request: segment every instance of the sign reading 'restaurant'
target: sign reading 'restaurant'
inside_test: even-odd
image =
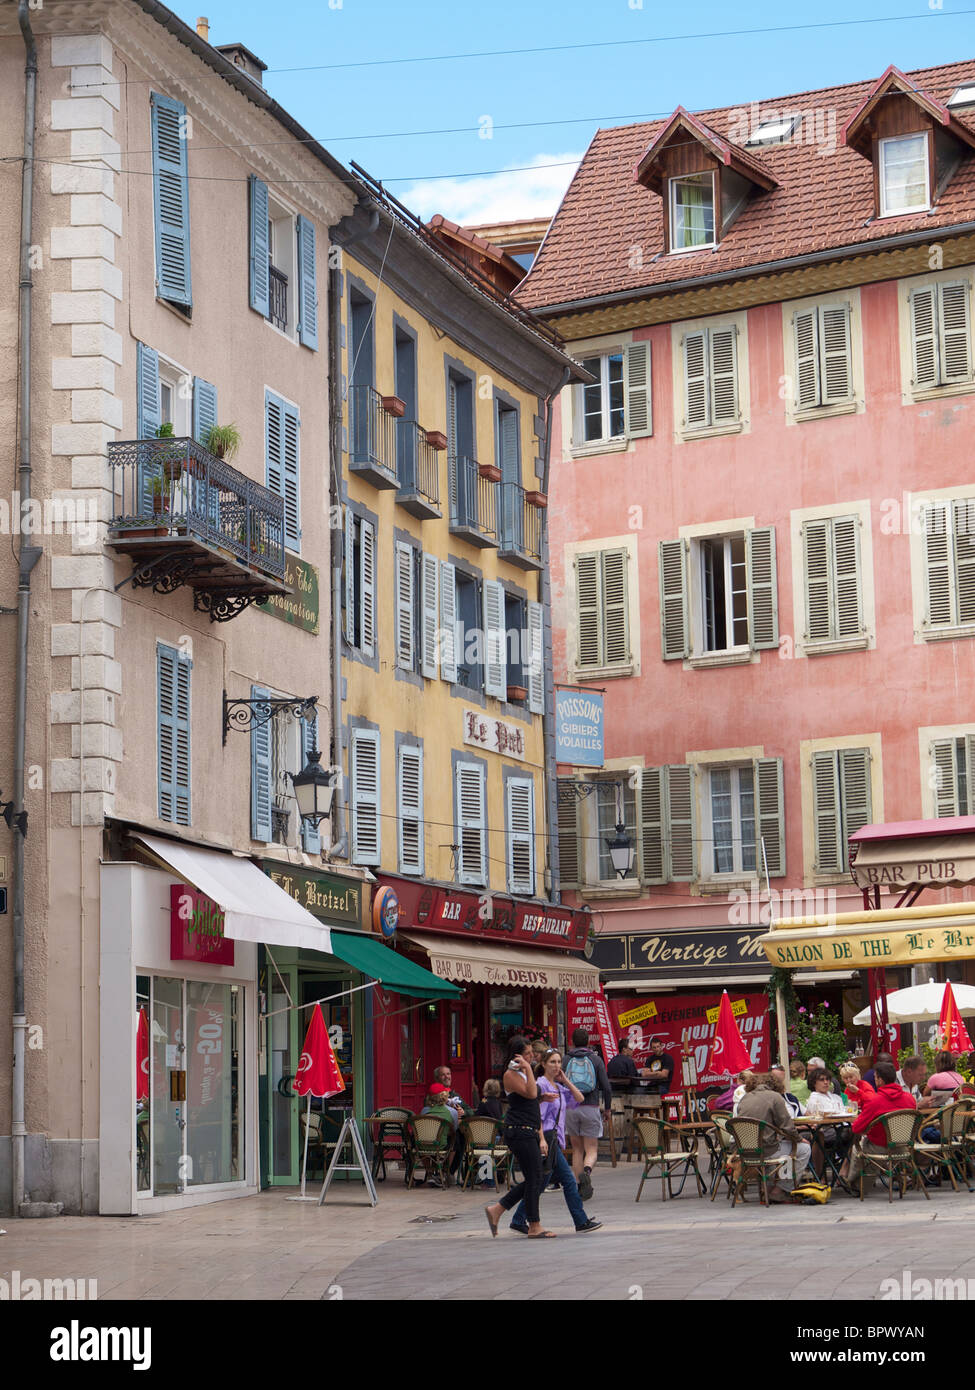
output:
[[[583,950],[589,931],[589,917],[587,913],[559,905],[521,901],[488,893],[467,892],[396,878],[387,881],[383,876],[379,884],[393,886],[399,901],[399,928],[407,930],[414,928],[441,933],[528,943],[571,950]]]
[[[585,766],[602,766],[604,762],[603,694],[585,692],[557,691],[555,716],[556,728],[556,762]]]

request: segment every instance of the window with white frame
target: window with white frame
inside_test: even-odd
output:
[[[926,606],[925,625],[930,630],[959,627],[975,623],[975,497],[927,504],[923,512]]]
[[[178,438],[192,436],[191,409],[193,393],[193,377],[160,355],[159,362],[159,400],[161,423],[172,422],[172,434]]]
[[[890,216],[927,209],[930,205],[930,194],[928,160],[928,137],[926,132],[882,139],[879,144],[880,216]]]
[[[961,383],[969,383],[972,379],[970,288],[968,280],[941,282],[913,289],[910,293],[910,327],[912,362],[911,388],[920,391]]]
[[[930,756],[929,774],[933,792],[935,818],[975,815],[975,790],[972,779],[975,766],[975,735],[968,734],[932,740],[929,750]]]
[[[711,871],[715,874],[748,874],[756,872],[756,836],[754,775],[752,764],[742,766],[710,768],[708,782],[712,851]]]
[[[664,660],[701,657],[719,653],[767,649],[778,647],[778,619],[774,528],[757,528],[728,534],[659,542],[659,564],[662,656]]]
[[[670,251],[677,251],[715,245],[714,175],[711,171],[674,177],[669,180],[670,206]]]
[[[297,241],[296,216],[273,196],[268,194],[268,234],[269,298],[268,320],[275,326],[292,337],[296,337],[297,305]]]
[[[604,442],[644,437],[652,435],[651,354],[649,341],[642,341],[582,359],[582,366],[597,379],[592,385],[579,385],[573,388],[574,446],[580,448]]]

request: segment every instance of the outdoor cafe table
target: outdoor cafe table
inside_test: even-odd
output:
[[[818,1162],[813,1158],[814,1170],[818,1168],[820,1179],[825,1181],[827,1165],[826,1147],[822,1131],[829,1126],[837,1127],[848,1126],[856,1115],[850,1111],[844,1114],[826,1115],[803,1115],[795,1117],[796,1129],[808,1131],[809,1139],[818,1156]]]
[[[711,1120],[697,1120],[669,1124],[669,1130],[677,1133],[681,1148],[688,1153],[696,1152],[699,1139],[703,1138],[709,1159],[709,1177],[713,1172],[715,1164],[720,1164],[721,1160],[720,1150],[716,1143],[716,1127]],[[682,1192],[688,1171],[684,1170],[677,1196]]]

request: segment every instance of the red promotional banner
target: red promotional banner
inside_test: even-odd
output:
[[[950,982],[946,982],[939,1021],[939,1030],[942,1048],[958,1057],[972,1051],[972,1043],[959,1011]]]
[[[643,995],[609,998],[608,1006],[617,1039],[626,1037],[634,1051],[634,1059],[639,1067],[645,1066],[652,1038],[660,1038],[675,1064],[672,1090],[679,1090],[681,1073],[681,1046],[685,1036],[694,1058],[699,1088],[725,1081],[727,1073],[708,1070],[711,1048],[717,1022],[720,994],[710,993],[689,995],[663,994],[655,997]],[[770,1063],[770,1034],[769,1001],[764,993],[736,993],[729,996],[738,1031],[748,1052],[752,1069],[767,1070]]]
[[[567,1030],[566,1047],[571,1046],[571,1034],[575,1028],[584,1028],[590,1035],[590,1041],[598,1040],[601,1045],[605,1062],[609,1062],[618,1052],[616,1031],[610,1011],[609,1002],[601,988],[598,992],[581,992],[567,991]]]
[[[139,1008],[137,1022],[136,1050],[137,1090],[136,1097],[137,1101],[149,1101],[149,1032],[147,1016],[144,1008]]]
[[[307,1032],[293,1087],[294,1094],[303,1096],[309,1093],[317,1097],[328,1097],[336,1095],[346,1088],[324,1021],[320,1006],[316,1003]]]

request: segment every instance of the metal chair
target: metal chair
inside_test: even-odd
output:
[[[366,1119],[372,1130],[373,1144],[372,1173],[375,1180],[386,1180],[386,1159],[395,1155],[402,1160],[407,1173],[409,1169],[408,1161],[411,1138],[411,1122],[415,1114],[407,1108],[388,1106],[382,1107]]]
[[[972,1098],[967,1098],[944,1107],[933,1115],[929,1112],[922,1115],[922,1122],[918,1127],[918,1137],[913,1144],[915,1155],[948,1172],[954,1190],[958,1191],[958,1176],[964,1181],[970,1193],[974,1190],[968,1178],[968,1157],[965,1144],[965,1132],[972,1114]],[[941,1133],[936,1141],[924,1141],[919,1132],[930,1125],[936,1125]]]
[[[884,1152],[875,1154],[865,1150],[860,1151],[860,1199],[864,1200],[868,1168],[885,1181],[888,1192],[888,1201],[891,1203],[895,1179],[902,1199],[907,1175],[922,1189],[926,1199],[930,1200],[924,1178],[917,1164],[914,1145],[920,1126],[928,1122],[926,1116],[913,1109],[897,1110],[881,1116],[876,1121],[883,1128],[886,1142]]]
[[[732,1117],[730,1112],[714,1111],[709,1116],[715,1128],[717,1147],[714,1157],[714,1169],[711,1175],[711,1184],[710,1199],[714,1200],[720,1187],[720,1182],[723,1176],[727,1185],[729,1198],[732,1192],[732,1184],[730,1170],[730,1164],[735,1152],[734,1140],[727,1127],[727,1123]]]
[[[448,1171],[454,1130],[450,1121],[434,1115],[415,1115],[411,1123],[411,1141],[408,1159],[407,1184],[411,1189],[414,1185],[414,1173],[418,1161],[447,1187],[449,1176]]]
[[[683,1166],[680,1187],[676,1195],[680,1195],[689,1172],[694,1171],[699,1197],[707,1194],[707,1188],[700,1174],[696,1151],[687,1151],[680,1147],[675,1151],[667,1148],[667,1140],[670,1135],[675,1135],[679,1143],[683,1136],[669,1124],[656,1118],[642,1117],[634,1121],[634,1129],[644,1167],[635,1201],[640,1201],[644,1184],[653,1167],[660,1167],[662,1201],[675,1195],[672,1184],[674,1167]]]
[[[500,1181],[504,1179],[506,1187],[510,1187],[511,1151],[500,1140],[503,1124],[489,1117],[473,1116],[461,1120],[460,1133],[464,1143],[461,1172],[461,1188],[472,1186],[477,1176],[489,1169],[496,1190],[500,1190]]]
[[[322,1115],[318,1112],[307,1112],[303,1110],[299,1112],[299,1137],[300,1153],[304,1153],[306,1126],[308,1134],[308,1172],[320,1167],[324,1176],[326,1166],[328,1151],[322,1127]]]
[[[737,1170],[731,1173],[732,1207],[736,1206],[739,1196],[744,1197],[749,1181],[754,1179],[758,1182],[760,1202],[768,1206],[768,1176],[777,1179],[781,1168],[795,1157],[798,1142],[795,1135],[787,1133],[770,1122],[744,1117],[726,1119],[725,1124],[734,1144],[733,1164],[737,1164]],[[792,1143],[792,1155],[769,1154],[765,1143],[766,1131]]]

